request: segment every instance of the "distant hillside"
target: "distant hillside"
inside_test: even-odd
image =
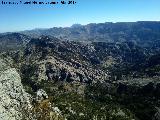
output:
[[[155,45],[153,42],[159,45],[160,35],[160,22],[156,22],[143,21],[139,22],[124,22],[112,23],[110,22],[95,24],[94,23],[86,25],[73,25],[72,27],[68,27],[64,28],[60,27],[59,28],[55,27],[48,29],[39,29],[28,31],[24,31],[20,33],[22,33],[30,36],[37,37],[42,36],[40,35],[53,36],[64,40],[68,40],[73,41],[73,40],[78,41],[95,41],[112,42],[116,42],[133,41],[139,44],[146,46]]]
[[[0,51],[2,51],[15,50],[23,48],[29,41],[30,39],[31,38],[27,36],[19,33],[10,33],[8,34],[1,34],[0,37]]]

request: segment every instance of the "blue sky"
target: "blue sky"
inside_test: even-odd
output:
[[[61,27],[70,26],[76,23],[84,24],[93,23],[114,22],[124,22],[129,21],[127,22],[136,21],[160,21],[160,0],[75,0],[77,3],[74,5],[2,5],[0,0],[0,32],[8,32],[25,30],[37,28],[47,28],[56,27],[63,26]],[[21,0],[9,0],[12,1],[18,2]],[[46,0],[36,0],[39,1],[48,1]],[[2,0],[5,1],[10,1],[8,0]],[[59,0],[53,0],[56,1],[61,1]],[[26,0],[22,0],[20,1],[24,1]],[[48,0],[49,2],[52,0]]]

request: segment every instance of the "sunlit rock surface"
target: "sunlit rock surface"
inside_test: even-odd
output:
[[[0,119],[3,120],[18,120],[23,119],[24,116],[27,115],[28,111],[31,107],[30,101],[30,97],[28,93],[25,92],[21,83],[21,79],[19,75],[16,70],[17,69],[11,68],[5,64],[1,59],[0,61]]]

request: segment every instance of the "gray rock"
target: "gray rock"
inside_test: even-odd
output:
[[[37,102],[41,102],[43,100],[48,99],[48,96],[46,92],[42,89],[41,89],[37,91],[36,100]]]
[[[28,111],[32,107],[30,103],[30,96],[29,94],[25,92],[21,83],[21,79],[19,75],[16,70],[17,69],[11,68],[5,64],[1,59],[0,61],[0,96],[0,120],[19,120],[23,119],[24,115],[27,115]]]

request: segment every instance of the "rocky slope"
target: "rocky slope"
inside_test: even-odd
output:
[[[160,64],[159,60],[160,50],[159,42],[160,38],[160,22],[134,22],[132,23],[114,23],[90,24],[85,26],[79,25],[75,25],[69,28],[53,28],[44,30],[24,31],[24,37],[17,37],[13,40],[14,36],[23,36],[22,34],[18,34],[11,36],[6,34],[2,42],[9,39],[14,41],[20,45],[24,45],[21,49],[16,45],[13,47],[16,49],[8,51],[4,50],[0,55],[12,68],[1,63],[0,80],[9,80],[4,76],[7,75],[11,81],[16,82],[16,80],[11,78],[10,76],[18,76],[13,78],[21,80],[22,84],[18,81],[18,86],[24,86],[23,92],[24,96],[29,93],[32,99],[29,104],[24,106],[32,105],[31,117],[32,119],[45,120],[50,119],[89,120],[134,120],[155,120],[159,119],[159,111],[160,105],[159,101],[160,83]],[[9,88],[11,84],[7,81],[6,83],[8,87],[2,86],[1,88],[5,89]],[[8,97],[13,92],[2,92]],[[34,38],[25,40],[26,34]],[[28,99],[24,97],[20,103]],[[5,111],[7,108],[1,108]],[[23,116],[23,113],[18,113]]]
[[[50,119],[55,120],[62,120],[66,119],[61,115],[60,109],[59,111],[58,107],[54,107],[51,103],[48,98],[48,96],[44,90],[37,90],[36,95],[35,97],[27,93],[24,88],[21,82],[21,78],[19,74],[15,68],[12,68],[8,65],[7,64],[5,60],[0,59],[0,119],[3,120],[46,120]]]
[[[47,93],[49,97],[45,97],[44,101],[43,101],[46,107],[46,102],[53,104],[54,108],[53,109],[57,107],[60,108],[61,114],[67,119],[108,119],[117,118],[129,120],[135,117],[130,111],[118,105],[108,104],[108,107],[103,107],[106,104],[101,102],[99,106],[95,106],[99,102],[86,97],[87,93],[87,86],[90,85],[100,83],[104,83],[109,80],[109,75],[108,71],[103,69],[101,66],[102,65],[100,58],[104,55],[96,54],[98,48],[94,48],[99,46],[95,44],[89,44],[77,42],[68,42],[62,41],[56,38],[51,38],[43,36],[38,39],[32,39],[27,45],[24,51],[18,52],[10,52],[10,54],[4,53],[2,55],[3,57],[10,56],[13,61],[12,66],[16,68],[19,72],[21,76],[24,87],[32,96],[34,99],[36,91],[40,89],[44,89]],[[47,104],[47,113],[52,110],[48,103]],[[36,110],[34,111],[40,110],[36,106],[42,105],[36,102],[35,106]],[[95,109],[102,109],[102,114]],[[90,115],[92,110],[96,114]],[[107,58],[107,54],[104,54]],[[46,101],[47,98],[50,101]],[[83,108],[86,106],[86,109]],[[46,96],[45,94],[42,96]],[[113,108],[110,106],[114,106]]]
[[[31,109],[30,97],[31,97],[28,93],[27,94],[23,88],[23,84],[22,86],[20,75],[17,73],[16,69],[10,67],[6,65],[4,61],[0,59],[0,119],[3,120],[16,120],[21,119],[25,116],[27,116],[29,109]]]
[[[22,34],[16,33],[9,33],[7,34],[0,34],[0,49],[1,53],[3,50],[3,52],[5,51],[18,50],[24,48],[22,47],[26,47],[24,46],[29,42],[31,38],[28,36]]]
[[[32,39],[27,45],[24,51],[18,52],[14,52],[9,55],[13,60],[15,66],[20,72],[22,78],[22,82],[25,88],[30,94],[34,95],[35,92],[40,89],[44,89],[50,97],[51,101],[58,106],[66,118],[73,119],[73,116],[79,119],[92,119],[96,116],[89,115],[92,109],[98,117],[100,112],[93,109],[102,109],[106,104],[108,108],[104,108],[99,118],[100,119],[111,119],[113,111],[117,111],[122,110],[125,115],[121,117],[124,119],[152,119],[156,111],[155,107],[159,107],[158,97],[159,99],[159,79],[158,75],[159,69],[157,69],[159,62],[151,62],[157,60],[158,53],[151,49],[147,49],[131,42],[114,43],[96,42],[91,42],[89,43],[83,42],[65,41],[51,37],[43,36],[36,39]],[[87,105],[88,110],[83,110],[85,105]],[[99,104],[98,108],[92,104]],[[117,113],[113,115],[118,119],[119,115],[116,117]],[[75,103],[79,102],[80,106]],[[128,117],[123,118],[126,114]],[[144,106],[142,108],[138,105]],[[110,111],[107,113],[109,107]]]

